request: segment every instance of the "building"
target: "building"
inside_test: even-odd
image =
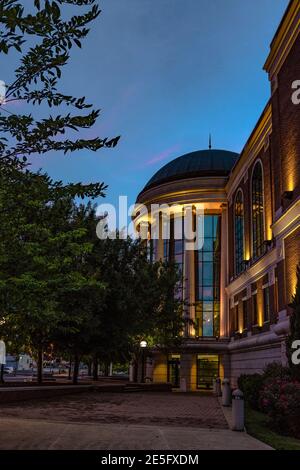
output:
[[[241,154],[220,150],[209,149],[184,155],[167,164],[154,175],[138,196],[136,203],[149,209],[152,204],[172,204],[169,241],[162,238],[162,228],[155,227],[156,222],[138,210],[135,221],[140,230],[146,226],[150,238],[158,230],[158,239],[152,243],[156,259],[173,258],[183,270],[183,296],[189,303],[188,314],[193,323],[185,333],[184,343],[179,350],[171,351],[168,358],[153,350],[152,381],[172,381],[174,387],[179,387],[181,377],[185,379],[188,391],[211,387],[213,376],[230,377],[233,386],[241,373],[260,372],[267,363],[275,361],[285,364],[285,338],[289,328],[289,307],[296,285],[296,267],[300,260],[300,29],[300,0],[291,0],[272,42],[264,68],[270,80],[271,96]],[[187,250],[185,239],[173,239],[174,226],[188,210],[193,213],[195,228],[198,222],[195,213],[199,205],[204,208],[204,243],[201,249]]]

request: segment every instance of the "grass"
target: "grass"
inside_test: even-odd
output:
[[[269,445],[273,448],[277,450],[300,450],[300,440],[291,437],[283,436],[271,430],[268,425],[269,419],[266,415],[260,412],[252,410],[251,408],[247,407],[245,411],[245,421],[247,432],[254,437],[260,440]]]

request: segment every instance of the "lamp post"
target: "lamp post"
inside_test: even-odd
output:
[[[6,347],[4,341],[0,340],[0,382],[3,383],[4,383],[4,367],[6,363]],[[4,318],[0,318],[0,326],[4,325],[5,324],[5,320]]]
[[[147,342],[144,340],[140,342],[140,347],[142,351],[142,373],[141,382],[144,383],[145,375],[145,350],[147,346]]]

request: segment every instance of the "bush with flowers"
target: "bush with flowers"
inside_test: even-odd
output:
[[[292,381],[285,379],[276,378],[267,381],[260,393],[259,403],[261,411],[267,413],[271,420],[271,426],[279,432],[288,435],[300,438],[300,383],[296,381]]]

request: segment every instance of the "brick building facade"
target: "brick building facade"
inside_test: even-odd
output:
[[[180,385],[180,379],[184,379],[184,386],[191,390],[209,386],[210,379],[215,375],[228,376],[234,385],[241,373],[260,372],[267,363],[275,361],[285,364],[285,337],[289,330],[289,305],[296,288],[296,268],[300,260],[300,22],[300,0],[291,0],[270,47],[270,52],[264,67],[270,81],[270,98],[257,124],[240,155],[231,152],[211,150],[185,155],[168,164],[153,177],[137,198],[138,203],[149,208],[151,204],[173,204],[173,218],[181,217],[186,208],[193,210],[200,204],[204,209],[204,232],[208,226],[204,247],[201,251],[185,251],[182,260],[185,281],[184,294],[189,303],[189,315],[193,325],[186,334],[183,346],[178,351],[171,351],[168,358],[153,350],[147,366],[147,375],[158,381],[172,380],[175,387]],[[160,236],[157,242],[156,259],[164,258],[164,241]],[[147,220],[150,236],[154,233],[153,220]],[[136,218],[136,225],[140,227],[142,220],[139,211]]]

